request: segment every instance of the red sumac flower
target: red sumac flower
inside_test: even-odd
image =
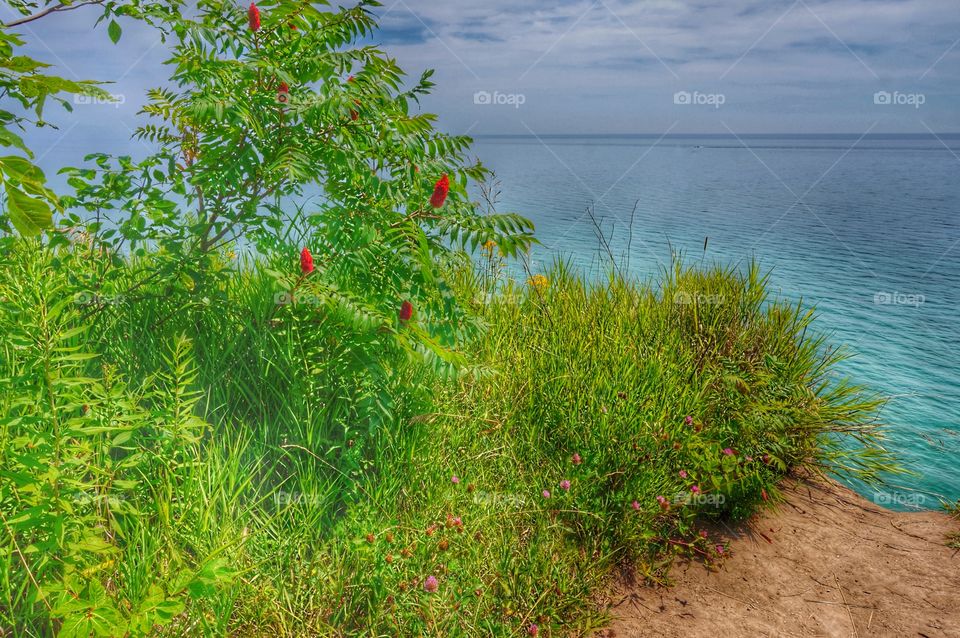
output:
[[[433,208],[439,208],[443,206],[449,193],[450,186],[448,177],[445,173],[436,184],[430,200],[430,203]]]
[[[412,317],[413,311],[413,307],[410,301],[403,301],[399,313],[399,318],[401,322],[405,322],[409,321]]]
[[[304,275],[311,273],[314,269],[314,264],[312,256],[308,248],[303,248],[300,257],[300,264],[301,270]]]
[[[248,17],[249,27],[251,31],[256,32],[260,30],[261,26],[261,19],[259,10],[255,4],[252,2],[248,10]]]

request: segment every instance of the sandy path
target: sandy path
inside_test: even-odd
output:
[[[601,636],[622,638],[647,636],[726,638],[732,636],[916,636],[960,638],[960,553],[945,546],[945,535],[958,527],[947,515],[933,512],[899,514],[884,510],[840,486],[802,482],[787,485],[788,502],[777,511],[761,515],[742,527],[725,531],[733,552],[720,571],[710,572],[697,562],[680,562],[672,568],[672,588],[618,585],[612,596],[615,621]]]

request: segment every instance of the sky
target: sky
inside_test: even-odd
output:
[[[373,39],[416,80],[424,69],[434,68],[437,86],[422,108],[440,114],[439,127],[449,133],[479,135],[633,134],[880,133],[960,133],[960,0],[558,0],[550,3],[527,0],[464,1],[385,0],[376,11],[382,28]],[[40,154],[76,161],[82,151],[136,152],[136,143],[129,140],[146,89],[166,82],[165,46],[149,28],[127,21],[119,45],[110,44],[103,25],[91,32],[97,10],[79,9],[17,28],[27,41],[29,54],[54,65],[53,71],[70,78],[108,80],[123,104],[78,104],[74,113],[52,112],[48,117],[60,127],[27,135]],[[1,7],[0,19],[13,17],[9,7]]]

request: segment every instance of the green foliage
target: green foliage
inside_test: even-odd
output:
[[[48,100],[54,100],[70,112],[73,106],[64,98],[64,94],[104,100],[113,99],[93,81],[74,81],[43,72],[51,65],[17,53],[16,49],[25,44],[21,37],[7,29],[58,12],[71,10],[88,5],[98,5],[103,11],[100,20],[121,15],[144,20],[163,28],[165,15],[179,10],[181,0],[129,0],[125,2],[62,2],[58,0],[40,3],[29,0],[8,0],[4,3],[24,17],[0,28],[0,93],[4,100],[0,108],[0,146],[17,150],[23,155],[0,157],[0,172],[6,209],[0,213],[0,233],[15,230],[23,236],[35,236],[53,227],[53,213],[63,211],[58,198],[47,186],[44,174],[33,162],[34,154],[24,141],[20,133],[29,125],[40,127],[54,126],[43,117]],[[122,34],[119,23],[111,19],[108,29],[109,36],[115,44]]]
[[[375,46],[353,46],[374,31],[370,1],[328,13],[293,1],[261,6],[264,26],[255,32],[246,27],[246,12],[227,2],[204,2],[194,18],[179,16],[173,20],[172,88],[152,89],[144,111],[154,122],[139,129],[135,136],[158,150],[142,160],[93,154],[88,167],[65,169],[76,195],[63,200],[74,211],[65,219],[70,227],[83,226],[97,244],[142,256],[154,246],[161,247],[167,263],[156,263],[154,272],[176,287],[188,276],[196,293],[209,294],[214,275],[207,267],[208,256],[228,245],[255,246],[262,255],[290,249],[285,239],[293,222],[286,211],[304,211],[299,240],[312,251],[318,269],[303,281],[291,275],[289,265],[276,271],[279,291],[308,296],[330,312],[348,315],[350,322],[371,332],[394,325],[401,301],[411,301],[421,321],[396,332],[391,345],[422,356],[446,374],[463,366],[454,350],[470,332],[470,318],[463,314],[438,266],[451,258],[451,248],[495,241],[510,255],[525,249],[533,242],[530,223],[517,215],[482,214],[466,196],[467,181],[487,176],[482,166],[465,162],[470,139],[435,132],[433,115],[413,112],[411,107],[433,86],[427,71],[413,87],[403,88],[404,72]],[[435,209],[428,202],[440,176],[450,175],[453,190],[443,206]]]
[[[593,595],[616,565],[635,564],[644,578],[662,582],[673,555],[691,556],[713,567],[724,559],[704,521],[747,515],[777,497],[776,484],[790,470],[827,470],[873,480],[891,465],[873,418],[880,401],[830,377],[838,355],[808,333],[812,314],[767,299],[759,271],[683,270],[665,273],[659,292],[616,276],[592,286],[560,265],[522,285],[505,278],[508,258],[522,254],[534,242],[529,221],[470,202],[466,185],[488,174],[467,158],[470,139],[435,132],[435,116],[417,111],[418,99],[434,87],[428,70],[410,87],[393,59],[364,42],[375,30],[371,2],[330,10],[285,0],[262,4],[262,29],[249,30],[245,9],[220,0],[205,0],[185,17],[177,0],[98,3],[110,40],[122,38],[121,17],[145,20],[170,35],[172,82],[148,94],[150,123],[136,133],[153,151],[144,158],[91,153],[82,167],[64,169],[74,194],[59,198],[49,191],[15,128],[29,121],[4,110],[0,141],[25,155],[0,158],[7,199],[3,230],[40,238],[0,237],[0,626],[20,635],[517,635],[536,622],[546,635],[589,634],[604,621]],[[41,123],[45,99],[98,88],[41,75],[42,64],[12,55],[21,40],[0,30],[0,87]],[[30,20],[83,5],[20,2],[13,5]],[[440,207],[429,201],[440,176],[449,175],[451,191]],[[308,247],[314,268],[297,268],[297,253]],[[401,302],[412,303],[412,317],[400,315]]]
[[[450,264],[445,273],[478,322],[486,324],[465,354],[479,373],[445,380],[376,331],[298,288],[293,303],[276,305],[275,263],[250,262],[225,274],[206,302],[145,285],[135,295],[89,294],[82,271],[114,266],[136,281],[150,259],[117,265],[80,243],[46,250],[33,241],[11,251],[2,271],[5,408],[0,450],[7,475],[2,502],[5,580],[0,583],[0,622],[36,632],[128,632],[167,635],[370,635],[511,635],[535,621],[546,632],[587,632],[603,623],[591,596],[616,565],[633,564],[641,577],[663,582],[671,558],[679,553],[715,565],[722,561],[705,521],[744,516],[777,497],[777,482],[786,472],[806,468],[838,469],[859,458],[868,476],[884,457],[871,416],[877,402],[827,379],[835,357],[808,336],[809,315],[766,299],[756,269],[746,273],[679,271],[667,277],[658,293],[616,278],[603,285],[587,286],[560,267],[525,286],[504,281],[491,245],[484,268]],[[56,378],[53,408],[45,401],[45,365]],[[822,445],[838,436],[849,442],[846,449]],[[423,590],[428,575],[438,579],[437,593]],[[128,290],[130,282],[118,275],[115,290]],[[851,433],[867,446],[848,449]]]
[[[0,455],[3,479],[0,501],[3,538],[2,559],[9,569],[0,608],[0,624],[45,632],[55,626],[62,636],[146,634],[153,626],[168,623],[183,607],[183,600],[205,579],[221,580],[228,575],[222,568],[211,572],[209,565],[169,553],[165,568],[152,574],[139,596],[106,585],[126,551],[136,551],[129,538],[144,529],[166,534],[180,522],[182,502],[158,500],[157,495],[180,492],[182,467],[200,460],[199,440],[206,425],[193,414],[194,394],[189,343],[179,339],[156,380],[156,389],[146,393],[131,390],[114,368],[85,347],[91,333],[63,279],[44,276],[49,263],[38,243],[20,244],[11,261],[6,259],[0,296],[3,300],[0,327],[4,334],[0,372],[4,386]],[[16,276],[10,278],[12,263],[17,264]]]
[[[947,503],[944,508],[955,520],[960,521],[960,501],[953,503]],[[948,546],[956,549],[960,549],[960,532],[956,532],[948,535]]]

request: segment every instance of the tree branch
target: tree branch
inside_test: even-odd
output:
[[[105,0],[88,0],[88,1],[70,5],[62,4],[53,5],[45,9],[34,14],[22,17],[3,24],[5,28],[13,27],[29,23],[37,20],[53,13],[73,10],[85,6],[102,4]]]

